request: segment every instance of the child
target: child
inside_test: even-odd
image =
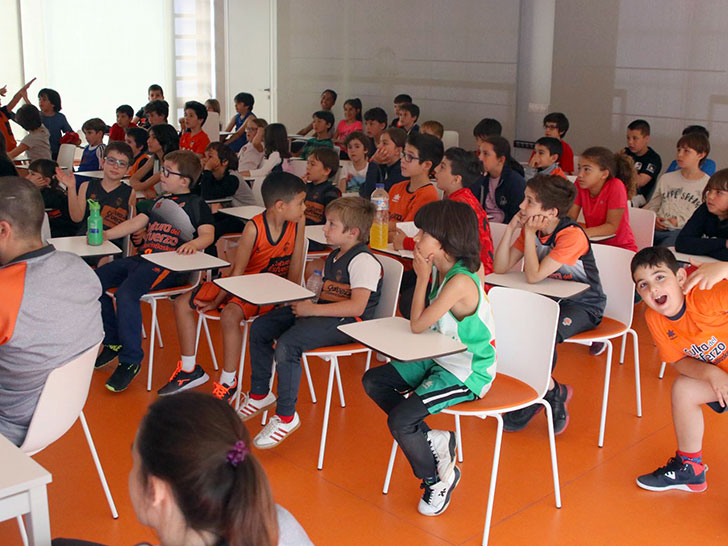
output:
[[[435,516],[443,513],[460,478],[460,470],[455,464],[455,434],[450,431],[431,430],[425,422],[426,418],[456,404],[482,398],[489,390],[496,373],[496,344],[494,336],[494,321],[478,270],[480,266],[477,219],[471,208],[463,203],[447,200],[426,205],[417,212],[415,224],[420,230],[416,237],[413,265],[417,278],[410,322],[413,333],[434,329],[467,345],[466,351],[453,355],[416,362],[403,363],[394,361],[367,371],[362,380],[366,392],[388,416],[387,422],[392,435],[407,458],[416,477],[422,481],[423,494],[417,509],[422,515]],[[431,278],[434,289],[428,292],[427,288]]]
[[[476,154],[487,138],[494,136],[501,136],[502,126],[499,121],[491,118],[484,118],[474,127],[473,134],[475,138],[476,146]],[[525,171],[520,162],[513,158],[509,155],[506,165],[507,164],[510,169],[517,172],[520,176],[525,177]]]
[[[312,150],[319,147],[327,147],[333,149],[334,145],[331,136],[331,130],[335,121],[334,115],[328,111],[322,110],[314,113],[312,117],[312,125],[314,133],[314,137],[308,140],[297,154],[303,159],[307,159]]]
[[[220,101],[214,98],[210,98],[205,101],[204,104],[208,112],[214,112],[221,115],[221,108]]]
[[[510,146],[507,140],[500,136],[492,136],[484,139],[479,148],[479,155],[486,175],[480,184],[471,185],[471,190],[480,201],[491,222],[510,224],[513,217],[519,213],[519,206],[524,197],[525,181],[522,176],[510,168]]]
[[[666,464],[653,472],[637,477],[637,486],[651,491],[682,490],[692,492],[701,492],[707,490],[706,475],[707,468],[702,459],[702,446],[704,429],[703,404],[720,414],[726,411],[728,399],[728,382],[726,342],[728,338],[728,315],[724,312],[728,305],[728,268],[726,263],[701,264],[689,277],[679,266],[672,252],[663,247],[649,247],[637,253],[631,263],[632,274],[638,292],[648,307],[645,313],[646,322],[662,360],[671,363],[679,374],[672,387],[671,395],[673,423],[677,441],[677,452]]]
[[[613,235],[615,236],[600,243],[623,248],[636,252],[637,248],[633,233],[629,224],[628,188],[634,188],[635,171],[626,155],[616,154],[603,147],[592,147],[584,151],[579,160],[576,200],[569,211],[569,216],[576,221],[582,210],[586,227],[585,231],[588,237]]]
[[[306,173],[304,179],[306,183],[306,209],[305,213],[306,225],[323,225],[326,220],[324,212],[327,205],[332,201],[340,197],[341,193],[332,179],[339,169],[339,158],[337,153],[328,148],[316,148],[311,153],[307,161]]]
[[[76,235],[78,231],[77,224],[72,221],[69,214],[68,197],[60,186],[56,176],[57,162],[46,159],[39,159],[30,163],[28,167],[28,178],[35,186],[39,188],[43,199],[45,209],[48,216],[52,237],[63,237]]]
[[[247,144],[248,140],[245,130],[246,122],[251,119],[256,119],[252,111],[254,104],[254,99],[253,95],[249,93],[241,92],[234,97],[234,102],[236,114],[230,121],[225,129],[226,133],[235,130],[234,134],[228,136],[225,142],[235,153],[239,152],[243,146]]]
[[[537,175],[528,182],[519,213],[515,214],[508,224],[494,257],[494,272],[506,273],[523,257],[526,282],[536,283],[548,277],[581,282],[590,285],[587,290],[571,298],[559,300],[560,309],[556,337],[557,344],[574,335],[595,327],[601,322],[606,303],[606,297],[602,289],[599,274],[589,240],[583,229],[567,215],[576,195],[576,188],[572,183],[559,176],[547,175]],[[558,383],[551,377],[549,389],[544,398],[549,402],[553,411],[554,432],[559,435],[567,428],[569,420],[567,408],[572,392],[571,386]],[[504,430],[517,431],[525,427],[539,410],[538,405],[534,405],[504,415]],[[517,228],[521,228],[521,233],[511,247],[510,242]],[[556,362],[556,351],[554,351],[554,367]]]
[[[341,120],[338,125],[334,137],[334,143],[341,148],[345,148],[344,142],[347,136],[356,131],[362,132],[363,128],[361,111],[362,105],[360,98],[348,99],[344,104],[344,115],[345,119]]]
[[[105,335],[103,349],[97,358],[95,368],[101,368],[118,358],[118,366],[106,382],[106,388],[113,392],[124,391],[140,370],[143,353],[141,341],[142,318],[140,304],[140,297],[153,289],[158,290],[183,284],[186,276],[171,272],[143,259],[140,255],[157,252],[176,251],[180,254],[191,254],[204,250],[213,242],[214,232],[212,213],[202,198],[190,193],[190,188],[199,177],[202,169],[199,159],[192,151],[178,150],[165,156],[162,171],[161,182],[163,191],[169,194],[157,198],[149,212],[144,212],[103,233],[105,239],[120,238],[147,227],[147,233],[139,255],[112,261],[95,270],[102,284],[103,294],[100,298]],[[116,307],[106,291],[114,287],[118,288],[115,294]]]
[[[4,143],[2,149],[6,152],[10,152],[18,145],[14,137],[10,123],[10,119],[14,117],[13,110],[22,97],[27,105],[30,103],[27,94],[27,90],[37,78],[33,78],[20,88],[6,105],[0,107],[0,136],[4,137]],[[4,92],[0,94],[4,96]]]
[[[87,142],[87,146],[83,150],[81,161],[78,168],[78,172],[87,171],[97,171],[101,169],[101,161],[104,156],[105,145],[103,143],[103,139],[106,127],[106,125],[100,118],[92,118],[83,123],[82,130]],[[79,177],[78,183],[88,179],[85,177]]]
[[[389,127],[382,134],[376,152],[371,158],[364,183],[359,190],[359,196],[369,199],[377,184],[382,183],[387,191],[395,184],[405,180],[401,170],[401,156],[408,136],[402,129]]]
[[[140,127],[129,127],[126,131],[125,142],[131,147],[134,158],[127,174],[131,177],[150,159],[147,154],[148,146],[148,132]]]
[[[147,129],[155,125],[168,123],[169,105],[165,100],[153,100],[144,107],[144,114],[147,123],[142,127],[147,128]]]
[[[150,127],[147,140],[148,150],[152,160],[144,163],[130,179],[129,183],[135,191],[143,191],[148,199],[155,199],[162,189],[160,183],[163,158],[168,154],[179,149],[177,131],[170,124],[158,124]]]
[[[116,123],[114,123],[109,131],[109,141],[124,141],[126,136],[126,130],[131,127],[131,122],[134,115],[133,108],[129,105],[125,104],[120,106],[116,109]]]
[[[185,103],[184,112],[184,116],[186,131],[180,136],[179,145],[180,149],[194,151],[201,159],[210,141],[209,136],[203,131],[202,126],[207,118],[208,112],[204,105],[196,101],[189,101]]]
[[[406,103],[401,105],[400,104],[399,112],[400,110],[399,119],[399,125],[408,135],[414,132],[419,132],[419,127],[416,123],[420,115],[420,110],[418,106],[412,103]]]
[[[728,261],[728,208],[728,169],[722,169],[711,176],[702,194],[703,202],[693,214],[680,231],[675,243],[675,247],[678,252],[710,256],[721,261]]]
[[[237,156],[227,145],[220,142],[211,142],[206,148],[203,160],[203,171],[193,191],[206,200],[213,200],[226,198],[235,194],[241,181],[232,172],[238,171]]]
[[[238,167],[241,172],[258,169],[265,157],[264,152],[264,143],[265,129],[268,125],[267,121],[262,118],[249,118],[245,125],[245,132],[247,140],[246,144],[242,146],[238,154]]]
[[[320,97],[320,106],[322,111],[331,111],[336,102],[338,94],[334,90],[330,89],[325,89],[322,93]],[[296,133],[303,136],[309,134],[313,129],[313,123],[309,123],[307,126],[300,130]],[[332,125],[333,127],[333,120]]]
[[[702,171],[711,177],[716,171],[716,166],[715,161],[707,157],[701,161],[700,167]],[[698,125],[691,125],[682,130],[682,136],[691,133],[699,133],[705,135],[709,140],[710,136],[708,131],[704,126]],[[670,164],[665,172],[666,173],[672,172],[678,170],[678,165],[676,160],[673,160]]]
[[[695,133],[690,133],[681,137],[677,144],[677,163],[681,170],[662,175],[659,179],[652,197],[644,207],[656,213],[656,217],[654,240],[654,245],[674,246],[679,231],[700,205],[702,191],[709,179],[708,175],[701,171],[700,162],[709,154],[710,146],[708,139],[703,134]]]
[[[387,113],[381,108],[375,107],[368,110],[364,113],[365,130],[366,134],[372,141],[373,146],[370,151],[370,155],[373,155],[379,143],[382,134],[387,128]]]
[[[559,139],[551,137],[541,137],[536,141],[533,152],[529,161],[529,166],[536,169],[537,174],[552,175],[561,176],[566,179],[566,174],[558,167],[558,162],[563,150],[562,143]]]
[[[286,127],[282,124],[278,123],[273,123],[265,127],[263,134],[264,158],[259,167],[246,171],[240,173],[245,177],[263,177],[274,171],[287,171],[289,168],[289,160],[291,156],[289,149],[289,144]]]
[[[61,137],[62,133],[73,131],[64,114],[60,113],[61,109],[61,99],[59,93],[53,89],[45,88],[39,91],[38,95],[42,124],[48,131],[51,154],[51,158],[55,160],[57,157],[61,142]]]
[[[423,123],[421,127],[421,133],[428,134],[434,136],[442,140],[444,133],[444,126],[439,122],[434,120],[430,120]]]
[[[647,120],[639,119],[628,124],[627,137],[627,147],[623,149],[625,154],[632,158],[637,175],[636,183],[637,189],[637,194],[633,199],[633,206],[643,206],[650,197],[660,172],[662,165],[660,156],[649,145],[651,128]]]
[[[48,129],[43,125],[41,115],[38,109],[32,104],[26,104],[19,108],[14,117],[14,121],[27,131],[28,133],[14,149],[7,154],[12,159],[24,152],[31,161],[38,159],[51,159],[52,155]]]
[[[148,101],[146,106],[138,110],[132,120],[132,125],[138,125],[146,129],[153,125],[148,118],[147,108],[149,104],[155,101],[160,101],[164,102],[164,96],[162,87],[157,84],[151,84],[148,89]],[[166,113],[165,115],[165,119],[164,123],[166,123]]]
[[[371,141],[362,131],[355,131],[347,136],[344,143],[350,162],[346,162],[342,167],[339,174],[338,187],[341,193],[359,193],[360,187],[364,184],[370,164],[368,161],[368,152],[371,147]]]
[[[566,174],[571,175],[574,171],[574,155],[572,149],[563,139],[569,128],[569,122],[567,118],[563,113],[557,112],[553,112],[546,115],[543,120],[544,130],[544,135],[548,137],[558,138],[562,142],[563,152],[559,160],[559,165]]]
[[[397,128],[401,128],[402,126],[400,119],[401,113],[401,106],[404,104],[412,103],[413,101],[412,97],[408,94],[398,94],[393,100],[395,116],[391,122],[390,127]]]
[[[275,447],[300,426],[300,418],[295,408],[301,376],[301,356],[303,352],[321,347],[350,343],[352,339],[337,328],[342,325],[372,318],[381,293],[382,267],[367,245],[375,208],[373,204],[357,196],[339,198],[327,205],[324,232],[328,244],[338,247],[329,254],[323,268],[323,287],[317,303],[306,300],[279,307],[256,319],[250,327],[250,346],[252,373],[250,393],[245,395],[240,410],[240,416],[245,421],[277,403],[276,412],[252,443],[261,450]],[[269,389],[273,360],[276,362],[278,399]]]
[[[303,215],[304,210],[305,186],[299,178],[289,173],[272,173],[263,181],[262,192],[266,210],[253,218],[245,225],[236,253],[235,261],[230,276],[266,272],[273,273],[299,283],[304,262],[303,249],[305,233]],[[195,311],[208,312],[221,308],[221,327],[223,334],[224,362],[220,382],[215,384],[212,394],[229,402],[238,390],[237,378],[235,372],[239,366],[243,339],[239,322],[270,311],[274,306],[260,307],[248,304],[221,289],[213,290],[211,295],[202,294],[210,289],[204,287],[176,298],[174,306],[181,352],[181,359],[169,382],[158,391],[159,395],[173,394],[205,383],[209,378],[202,367],[195,360],[195,330],[197,315]]]

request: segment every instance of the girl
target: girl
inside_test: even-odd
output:
[[[54,161],[46,159],[39,159],[30,163],[28,167],[28,178],[34,185],[40,189],[46,211],[48,215],[52,237],[63,237],[77,235],[78,225],[71,220],[68,208],[68,199],[66,193],[61,187],[55,175],[58,164]]]
[[[264,131],[264,159],[259,168],[240,172],[244,177],[263,177],[274,171],[289,171],[289,159],[291,155],[289,148],[289,144],[286,127],[282,124],[278,123],[274,123],[267,126]]]
[[[371,140],[362,131],[355,131],[347,136],[344,142],[350,162],[342,164],[338,184],[339,189],[342,193],[354,193],[358,194],[360,188],[365,181],[369,166],[368,157],[368,151],[371,145]]]
[[[569,216],[575,221],[583,209],[587,237],[615,235],[601,243],[628,249],[636,253],[637,247],[629,222],[628,196],[635,191],[636,173],[630,159],[622,154],[615,154],[603,147],[591,147],[584,151],[579,160],[577,182],[577,195],[574,203],[569,211]]]
[[[412,332],[419,333],[433,327],[438,331],[467,345],[466,352],[435,359],[408,363],[394,362],[368,370],[363,377],[364,390],[388,415],[388,427],[408,460],[416,477],[423,481],[424,493],[417,508],[421,514],[431,516],[439,515],[446,509],[461,474],[455,463],[455,437],[453,432],[433,430],[424,422],[425,418],[455,404],[481,398],[488,392],[496,372],[496,361],[493,317],[478,271],[481,267],[477,217],[470,206],[461,202],[446,200],[427,204],[416,213],[415,224],[419,229],[416,239],[413,266],[417,276],[410,321]],[[427,287],[431,274],[433,288],[429,295],[429,306],[426,307]]]
[[[384,183],[387,191],[395,184],[404,180],[401,170],[401,157],[408,135],[400,128],[389,128],[382,133],[376,152],[372,157],[367,171],[365,183],[359,188],[359,195],[369,200],[378,183]]]
[[[51,150],[48,131],[42,122],[40,113],[36,107],[30,104],[26,104],[19,108],[15,116],[14,121],[27,131],[29,132],[14,149],[8,153],[9,158],[14,158],[23,152],[27,152],[26,154],[31,161],[38,159],[51,159]]]
[[[168,124],[157,124],[150,127],[147,143],[148,151],[151,156],[152,161],[148,161],[136,171],[129,181],[134,190],[144,192],[147,199],[155,199],[161,190],[161,168],[164,156],[168,153],[179,149],[179,136],[174,127]],[[145,212],[144,204],[139,212]]]
[[[353,99],[348,99],[344,104],[344,119],[340,121],[337,127],[334,138],[334,144],[343,149],[346,147],[345,140],[347,136],[356,131],[363,131],[363,125],[361,112],[362,110],[362,103],[358,97]]]
[[[479,189],[477,184],[473,187],[475,195],[479,198],[491,222],[508,224],[514,215],[518,213],[520,204],[524,200],[525,180],[522,175],[511,169],[510,164],[510,146],[507,140],[500,136],[491,136],[482,140],[479,146],[479,157],[484,166],[485,177]]]
[[[248,142],[243,146],[238,154],[238,169],[243,172],[258,169],[265,156],[264,153],[265,149],[264,144],[265,129],[269,123],[263,118],[251,118],[246,123],[245,132]]]
[[[221,107],[220,102],[216,99],[213,98],[206,100],[204,104],[208,112],[215,112],[219,114],[221,113]]]
[[[677,251],[686,253],[710,256],[719,260],[728,261],[728,169],[722,169],[711,176],[702,194],[704,201],[693,214],[682,229],[677,237],[675,245]]]
[[[140,127],[129,127],[126,131],[124,140],[132,149],[134,159],[127,174],[131,177],[143,166],[148,162],[149,158],[147,153],[148,149],[148,132]],[[152,174],[149,173],[140,180],[144,181]]]
[[[64,114],[60,113],[61,109],[61,99],[59,93],[53,89],[43,88],[38,92],[39,108],[41,113],[42,123],[49,132],[49,139],[52,158],[56,160],[60,146],[62,133],[73,132],[73,131]],[[79,139],[76,144],[80,143]]]

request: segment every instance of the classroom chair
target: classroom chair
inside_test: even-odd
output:
[[[497,249],[505,233],[508,224],[493,222],[489,222],[489,225],[494,251]],[[511,271],[522,271],[523,259],[520,259],[511,269]],[[512,239],[509,243],[511,246],[520,234],[520,228],[517,228],[514,232]]]
[[[443,133],[442,141],[444,149],[446,150],[451,147],[455,147],[459,146],[459,134],[457,131],[449,130],[445,130]]]
[[[220,138],[220,113],[208,111],[208,115],[201,129],[206,133],[209,138],[211,142],[219,142]]]
[[[65,170],[73,171],[76,148],[75,144],[66,143],[60,144],[60,146],[57,158],[57,162],[58,166]]]
[[[634,236],[638,251],[653,245],[656,214],[652,211],[643,208],[631,207],[628,209],[629,217],[629,224]]]
[[[554,488],[555,504],[557,508],[561,507],[559,476],[551,407],[543,398],[548,390],[559,312],[558,304],[549,298],[531,292],[494,286],[488,294],[495,322],[497,350],[497,371],[491,389],[482,399],[454,405],[441,412],[455,416],[458,461],[463,462],[463,449],[460,424],[460,417],[496,418],[497,426],[482,544],[488,544],[503,431],[503,414],[535,404],[543,405],[546,413]],[[397,450],[397,444],[394,440],[382,494],[388,493]],[[528,343],[524,343],[523,331],[528,332]],[[522,309],[529,309],[528,313],[523,314]]]
[[[292,158],[289,160],[290,172],[295,175],[302,178],[305,174],[307,165],[307,161],[299,158]]]

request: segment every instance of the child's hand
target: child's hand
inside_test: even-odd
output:
[[[726,407],[726,403],[728,403],[728,374],[716,366],[711,366],[710,369],[709,382],[717,397],[717,400],[721,407]]]
[[[146,229],[142,229],[130,235],[133,242],[136,246],[139,246],[143,241],[146,233]]]
[[[75,176],[71,170],[64,170],[59,167],[56,167],[56,179],[65,186],[69,190],[73,189],[74,193],[76,190],[76,181]]]
[[[403,242],[407,235],[399,228],[395,228],[392,238],[393,248],[396,250],[403,250]]]
[[[512,218],[508,224],[508,228],[511,229],[516,230],[514,229],[522,228],[524,224],[523,219],[523,218],[520,212],[517,212]]]
[[[387,153],[383,150],[378,148],[371,158],[372,161],[376,163],[386,163]]]
[[[673,228],[676,228],[678,225],[677,218],[668,218],[666,219],[667,223],[672,225]],[[670,227],[668,224],[668,230]]]
[[[294,302],[290,304],[293,312],[296,317],[301,317],[314,316],[317,305],[310,300],[301,300],[303,301]]]
[[[656,218],[655,225],[655,229],[657,230],[664,231],[668,229],[665,218],[659,216],[657,217]]]
[[[524,229],[525,227],[526,232],[530,232],[535,233],[540,230],[544,230],[548,224],[548,218],[543,215],[534,215],[529,218],[525,224]]]
[[[432,256],[426,257],[421,253],[416,246],[413,252],[414,259],[413,260],[413,268],[418,278],[429,279],[432,271]]]
[[[686,294],[696,287],[702,290],[709,290],[719,282],[728,278],[728,262],[707,263],[691,258],[689,263],[698,268],[689,275],[682,290]]]
[[[188,255],[195,254],[197,251],[196,247],[191,243],[193,242],[188,242],[181,245],[181,246],[177,248],[177,253],[183,255]]]

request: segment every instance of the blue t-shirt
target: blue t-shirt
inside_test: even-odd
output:
[[[49,132],[49,139],[52,157],[55,161],[57,157],[60,146],[61,134],[63,132],[73,131],[64,114],[60,113],[57,113],[52,116],[46,116],[41,113],[41,119],[43,124]]]
[[[712,176],[716,171],[716,163],[711,159],[705,158],[700,166],[701,171],[708,175],[708,176]],[[666,171],[666,173],[672,172],[678,170],[678,166],[676,160],[673,160]]]
[[[247,142],[247,136],[244,131],[241,137],[229,144],[228,145],[230,149],[237,153]],[[252,110],[242,117],[240,113],[236,113],[235,118],[235,123],[234,130],[236,133],[249,117],[253,115]]]

